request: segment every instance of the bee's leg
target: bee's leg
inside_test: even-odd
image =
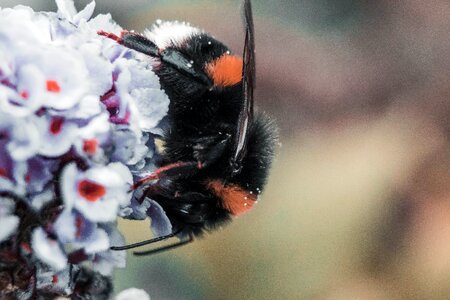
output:
[[[180,162],[169,164],[159,168],[149,175],[142,178],[135,183],[131,188],[133,190],[150,181],[159,179],[162,177],[179,177],[183,172],[190,171],[197,168],[198,162]]]
[[[167,235],[162,236],[147,240],[136,243],[130,244],[123,246],[114,246],[110,247],[110,249],[115,251],[119,251],[136,248],[139,247],[153,243],[157,242],[162,241],[175,236],[181,232],[183,228],[181,228]]]
[[[144,188],[144,192],[140,198],[138,199],[139,203],[143,203],[146,197],[147,198],[153,199],[162,197],[166,199],[175,199],[179,197],[180,193],[175,190],[174,192],[174,189],[172,185],[172,181],[170,180],[167,181],[163,180],[155,183],[150,184]]]
[[[151,250],[139,252],[133,252],[134,255],[139,256],[151,255],[154,254],[171,249],[180,247],[187,244],[192,242],[194,239],[194,237],[192,233],[190,233],[187,239],[183,240],[180,240],[179,242],[165,246],[159,247],[161,248],[156,248]]]
[[[169,164],[159,168],[149,175],[144,177],[135,183],[130,189],[133,190],[150,181],[159,179],[162,177],[174,178],[185,177],[189,177],[195,175],[200,170],[210,165],[216,161],[221,157],[225,150],[229,140],[229,135],[217,142],[217,138],[210,137],[210,139],[215,141],[215,145],[203,147],[202,145],[207,144],[204,137],[198,143],[194,143],[193,149],[194,151],[194,156],[198,161],[189,161],[185,162],[181,161]]]
[[[224,153],[230,139],[228,135],[219,140],[215,137],[204,137],[200,138],[197,142],[194,142],[193,151],[194,158],[196,158],[198,162],[198,168],[201,169],[207,167],[217,161]]]
[[[157,46],[151,41],[144,36],[133,32],[127,31],[122,31],[119,37],[113,33],[111,33],[100,30],[100,31],[96,32],[100,35],[107,37],[128,48],[153,57],[157,57],[160,56],[159,50]]]

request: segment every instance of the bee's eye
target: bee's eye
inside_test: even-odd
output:
[[[201,54],[206,55],[204,54],[209,54],[211,51],[212,47],[212,43],[213,42],[209,41],[206,43],[201,43],[200,45],[200,49],[199,49]]]

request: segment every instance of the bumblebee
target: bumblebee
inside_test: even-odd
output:
[[[253,207],[265,185],[273,158],[277,137],[276,127],[269,117],[254,110],[255,58],[254,27],[250,0],[243,2],[245,37],[243,56],[236,56],[223,44],[205,32],[186,23],[172,22],[157,22],[152,29],[141,34],[124,30],[119,36],[102,31],[98,33],[112,39],[124,46],[149,56],[157,62],[153,68],[170,100],[168,115],[168,129],[163,133],[164,150],[157,164],[158,169],[150,175],[135,182],[133,188],[144,187],[144,196],[159,202],[175,229],[172,234],[121,247],[111,247],[115,250],[124,250],[178,236],[181,240],[174,244],[143,252],[135,252],[136,255],[145,255],[180,246],[190,242],[197,237],[226,223],[234,216],[240,215]]]

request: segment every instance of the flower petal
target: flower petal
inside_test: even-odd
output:
[[[151,204],[147,211],[147,215],[151,218],[151,228],[153,233],[156,237],[161,236],[167,235],[172,233],[172,225],[169,219],[163,209],[157,202],[153,200],[148,200]]]
[[[42,261],[48,265],[56,271],[64,269],[67,265],[67,258],[64,252],[61,248],[57,241],[49,238],[41,227],[35,229],[32,235],[32,247],[35,255]]]
[[[5,240],[13,234],[18,227],[19,223],[19,219],[18,217],[13,215],[8,215],[10,216],[0,216],[0,242],[4,241]]]
[[[135,288],[130,288],[125,290],[124,290],[121,292],[116,296],[116,300],[150,300],[150,297],[144,290]]]

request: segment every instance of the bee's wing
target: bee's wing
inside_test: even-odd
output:
[[[251,4],[251,0],[244,0],[243,15],[245,30],[245,41],[243,55],[242,85],[243,87],[243,102],[242,109],[239,116],[235,145],[234,163],[235,171],[239,171],[246,151],[249,127],[253,120],[253,112],[254,100],[253,93],[255,86],[255,52],[254,29]]]

